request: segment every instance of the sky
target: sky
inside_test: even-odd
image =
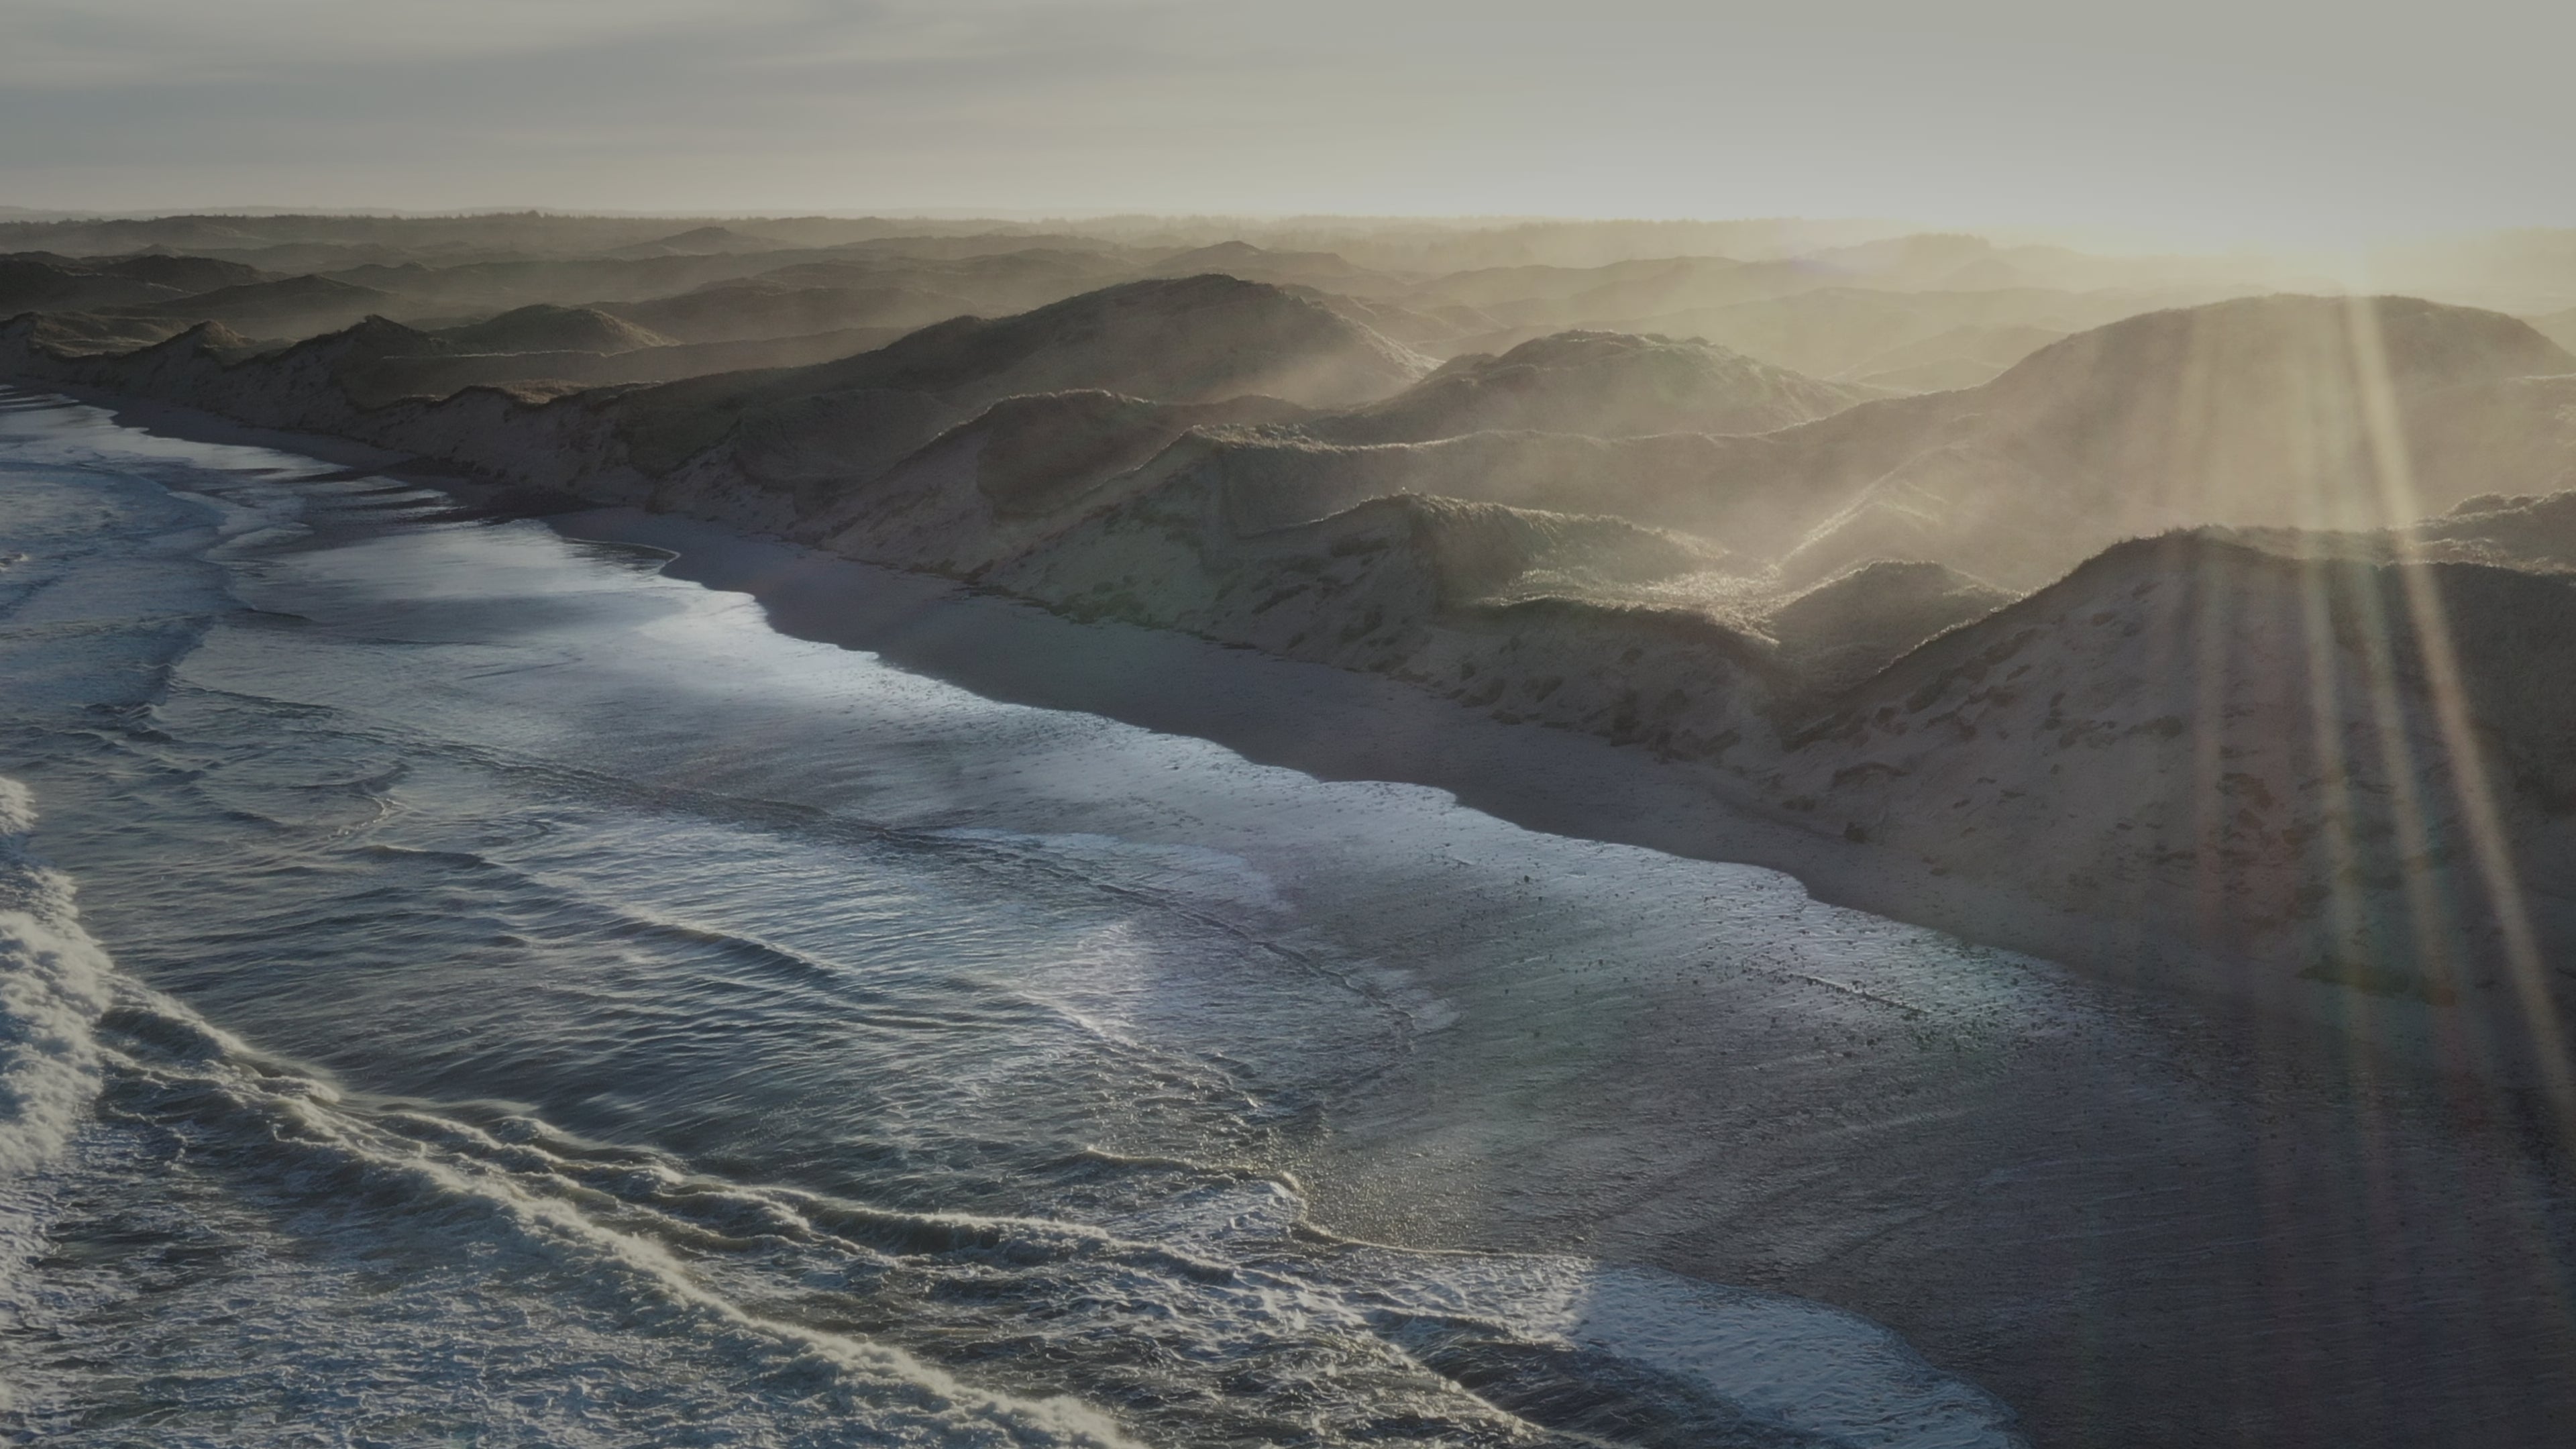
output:
[[[2576,225],[2576,102],[2570,101],[2576,3],[2508,0],[2384,3],[1807,0],[1797,4],[1352,0],[0,0],[0,206],[132,210],[273,206],[822,213],[1895,217],[1933,225],[2088,228],[2189,245],[2349,242],[2509,225]]]

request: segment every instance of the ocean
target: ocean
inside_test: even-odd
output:
[[[1421,970],[1423,903],[1507,918],[1525,882],[1569,881],[1542,908],[1601,965],[1656,970],[1666,938],[1628,929],[1628,900],[1689,897],[1702,950],[1776,943],[1789,919],[1922,951],[1924,936],[1812,903],[1782,876],[1520,830],[1421,787],[1324,781],[1095,716],[995,702],[860,652],[783,636],[749,599],[665,576],[666,554],[459,514],[437,490],[285,452],[157,436],[60,397],[0,391],[0,1437],[50,1445],[1527,1444],[1961,1446],[2019,1443],[2012,1410],[1866,1319],[1806,1300],[1582,1257],[1416,1251],[1339,1235],[1312,1221],[1301,1173],[1338,1120],[1460,1010]]]

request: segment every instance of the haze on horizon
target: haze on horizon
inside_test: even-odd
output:
[[[2167,245],[2336,244],[2501,226],[2576,224],[2576,130],[2565,123],[2562,62],[2576,45],[2576,9],[2517,0],[2467,0],[2434,14],[2390,8],[2196,0],[2119,10],[1986,0],[1932,10],[1881,0],[1806,6],[1204,0],[242,0],[13,0],[0,65],[0,205],[119,212],[274,205],[415,210],[516,207],[677,212],[971,212],[1714,217],[1892,215],[1927,224],[2083,229]]]

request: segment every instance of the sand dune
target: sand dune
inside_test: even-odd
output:
[[[169,301],[133,304],[105,310],[194,321],[220,321],[252,336],[298,338],[339,327],[380,312],[395,304],[393,295],[378,289],[310,275],[240,284]]]
[[[675,295],[634,302],[604,304],[602,310],[662,335],[685,342],[727,342],[802,335],[859,327],[913,328],[978,310],[968,299],[908,285],[808,286],[768,276],[710,284]]]
[[[2472,564],[2395,564],[2321,555],[2301,560],[2202,532],[2122,544],[2059,582],[1913,652],[1792,736],[1766,787],[1825,826],[2117,919],[2162,921],[2262,973],[2233,985],[2258,994],[2294,996],[2305,979],[2418,1002],[2473,1005],[2477,1048],[2533,1068],[2541,1041],[2516,1022],[2534,1007],[2564,1013],[2571,990],[2534,955],[2576,943],[2576,908],[2556,870],[2575,793],[2576,697],[2550,659],[2576,624],[2576,589],[2564,578]]]
[[[2498,314],[2385,297],[2360,308],[2340,300],[2278,296],[2149,314],[2052,343],[1982,388],[1861,406],[1741,451],[1727,478],[1745,499],[1743,545],[1777,551],[1792,573],[1815,578],[1875,557],[1934,559],[1999,582],[2034,586],[2120,538],[2200,523],[2384,526],[2442,508],[2475,490],[2546,491],[2565,475],[2572,438],[2543,395],[2518,379],[2576,370],[2576,360],[2522,323]],[[2368,434],[2369,410],[2382,395],[2403,412],[2411,448],[2404,498],[2393,498]],[[2444,427],[2440,418],[2472,403],[2485,418],[2478,428]]]
[[[1308,411],[1276,399],[1251,397],[1201,404],[1159,403],[1094,389],[1006,398],[919,448],[863,487],[833,486],[795,531],[846,555],[957,576],[971,576],[1049,542],[1088,514],[1159,487],[1194,447],[1169,452],[1185,438],[1298,419]]]
[[[542,303],[618,308],[663,303],[668,316],[634,316],[640,324],[681,337],[690,331],[682,316],[716,327],[724,300],[751,302],[751,292],[723,299],[716,305],[680,302],[687,294],[745,284],[773,291],[844,291],[887,294],[873,305],[910,293],[943,299],[914,320],[932,320],[965,310],[1015,313],[1134,275],[1135,267],[1093,254],[1052,248],[1026,248],[954,258],[920,258],[842,248],[638,256],[546,257],[371,262],[328,272],[329,279],[384,291],[399,299],[384,309],[407,318],[466,318]],[[802,319],[785,324],[792,330],[811,331],[855,323],[814,316],[822,303],[807,297]],[[745,320],[720,333],[699,333],[696,340],[735,340],[771,324]]]
[[[498,352],[568,351],[612,353],[670,345],[674,340],[594,308],[569,308],[536,303],[474,324],[443,330],[435,335],[451,346],[465,351]]]
[[[1012,394],[1092,388],[1172,401],[1201,401],[1257,393],[1305,403],[1357,402],[1392,392],[1429,369],[1427,361],[1315,304],[1270,287],[1212,276],[1125,284],[1007,319],[960,318],[918,331],[878,351],[781,376],[708,379],[659,394],[621,400],[616,409],[633,459],[649,471],[668,470],[712,444],[746,418],[778,419],[793,410],[828,406],[829,399],[890,392],[928,396],[963,414]]]
[[[1699,342],[1605,333],[1567,332],[1523,344],[1498,357],[1476,353],[1459,357],[1397,396],[1316,424],[1311,431],[1329,440],[1360,443],[1419,441],[1495,429],[1615,436],[1667,433],[1758,433],[1816,420],[1867,396]]]
[[[149,252],[122,258],[89,260],[85,265],[98,274],[126,277],[174,289],[192,296],[279,278],[246,264],[197,256]]]
[[[1151,263],[1151,275],[1181,277],[1216,273],[1285,287],[1306,286],[1362,297],[1390,296],[1404,288],[1400,279],[1354,265],[1336,253],[1317,251],[1277,251],[1237,240],[1186,249]]]
[[[574,348],[520,351],[473,351],[439,335],[415,334],[426,341],[408,345],[418,350],[388,351],[338,375],[338,386],[356,400],[374,405],[400,398],[443,398],[472,387],[506,387],[527,395],[613,385],[663,383],[728,372],[801,367],[851,356],[886,344],[904,334],[901,328],[857,328],[823,333],[732,342],[664,343],[601,351]]]
[[[637,256],[715,255],[782,250],[788,249],[785,245],[726,226],[704,226],[620,248],[615,254]]]
[[[38,310],[89,311],[101,308],[143,304],[181,297],[182,290],[145,279],[96,269],[76,259],[40,253],[0,257],[0,309],[13,313]]]
[[[2563,348],[2576,352],[2576,307],[2528,319],[2534,328]]]
[[[167,320],[102,315],[73,311],[47,311],[30,314],[30,339],[38,346],[60,353],[110,355],[127,353],[158,343],[188,329],[182,324]]]
[[[2013,594],[1939,564],[1879,559],[1793,595],[1763,617],[1763,629],[1779,644],[1783,663],[1799,675],[1808,690],[1828,694],[1870,678],[1927,641],[1955,627],[1982,618],[2012,601]]]

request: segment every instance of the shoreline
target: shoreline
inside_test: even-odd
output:
[[[2192,975],[2225,971],[2226,961],[2140,923],[2100,917],[1950,874],[1894,852],[1758,813],[1712,768],[1542,723],[1502,724],[1483,711],[1384,676],[1287,659],[1182,633],[1110,621],[1079,622],[1031,602],[941,577],[870,564],[705,520],[614,505],[538,516],[567,537],[650,546],[672,554],[669,576],[753,598],[775,629],[794,638],[878,653],[894,663],[1004,702],[1089,713],[1151,730],[1203,738],[1255,761],[1337,781],[1375,780],[1442,789],[1467,806],[1526,829],[1777,871],[1796,879],[1814,899],[2043,960],[2092,981],[2201,995]],[[427,485],[479,502],[512,486],[348,438],[247,425],[195,409],[65,383],[16,382],[103,408],[120,422],[186,439],[265,446]],[[1189,671],[1217,683],[1286,678],[1316,717],[1291,722],[1230,703],[1221,690],[1170,689],[1165,681]]]
[[[1566,941],[1536,951],[1511,980],[1438,979],[1463,1019],[1363,1099],[1336,1103],[1329,1140],[1298,1166],[1319,1226],[1410,1247],[1572,1252],[1811,1298],[1867,1315],[2016,1407],[2039,1444],[2191,1444],[2263,1404],[2277,1341],[2329,1400],[2368,1382],[2460,1416],[2509,1392],[2576,1406],[2576,1387],[2550,1380],[2546,1292],[2529,1286],[2532,1229],[2480,1195],[2535,1168],[2513,1159],[2511,1132],[2467,1132],[2424,1091],[2388,1091],[2301,1022],[2272,1021],[2239,997],[2189,1001],[2198,983],[2143,928],[2041,907],[1866,846],[1760,818],[1731,804],[1716,772],[1562,729],[1508,724],[1401,682],[1124,624],[1075,622],[1035,605],[685,518],[604,507],[539,519],[564,536],[669,552],[668,576],[752,598],[779,633],[856,650],[999,701],[1087,713],[1222,745],[1253,761],[1331,780],[1388,780],[1445,790],[1467,807],[1527,829],[1784,873],[1814,899],[2040,958],[2003,965],[2080,1008],[2057,1035],[2005,1010],[2001,1027],[1886,999],[1888,978],[1736,975],[1632,1037],[1598,1038],[1598,1024],[1639,1003],[1633,988],[1588,974]],[[120,423],[204,441],[252,444],[423,483],[471,500],[492,485],[344,440],[247,427],[186,410],[45,386],[109,410]],[[2355,1172],[2382,1173],[2403,1217],[2465,1224],[2402,1264],[2382,1259],[2373,1221],[2335,1216]],[[2420,1297],[2447,1317],[2422,1333],[2437,1349],[2402,1371],[2368,1360],[2372,1326],[2349,1310],[2383,1292]],[[1577,1041],[1589,1023],[1595,1048],[1556,1058],[1519,1046],[1521,1031]],[[2523,1355],[2461,1355],[2520,1331]],[[2121,1325],[2116,1345],[2087,1338],[2103,1322]],[[2474,1331],[2451,1319],[2474,1311],[2497,1322]]]

